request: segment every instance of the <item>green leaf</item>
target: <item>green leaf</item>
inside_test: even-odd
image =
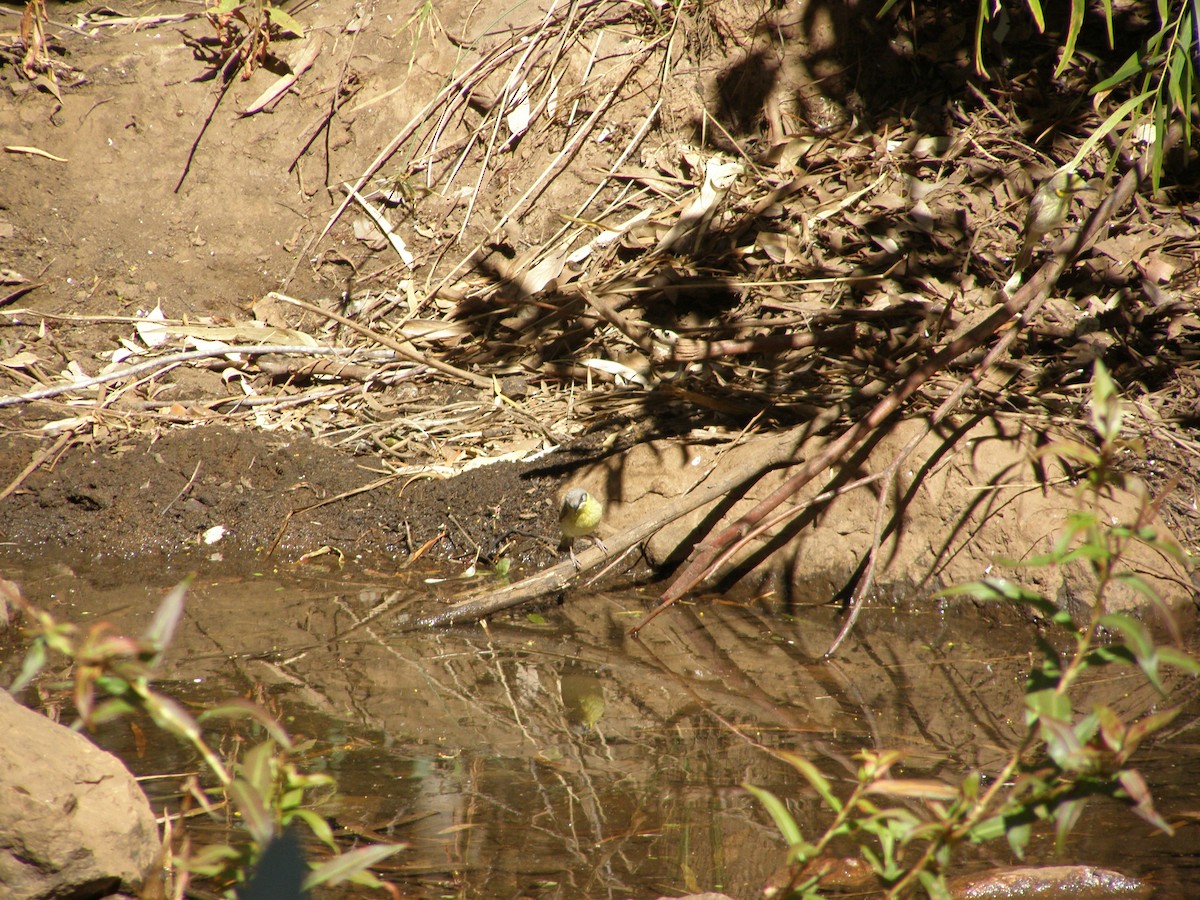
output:
[[[1100,458],[1095,448],[1078,441],[1060,439],[1039,449],[1033,454],[1035,458],[1048,457],[1058,458],[1068,462],[1073,462],[1087,467],[1091,467],[1097,464]]]
[[[918,873],[918,879],[930,900],[948,900],[952,897],[945,883],[944,877],[940,871],[932,871],[925,869]]]
[[[1005,834],[1007,829],[1004,817],[997,815],[985,819],[974,826],[969,833],[970,840],[975,843],[985,843],[996,839]]]
[[[803,843],[803,837],[799,826],[782,801],[769,791],[747,783],[742,783],[742,787],[750,793],[764,805],[779,831],[790,847]]]
[[[977,12],[974,39],[974,52],[976,73],[983,78],[990,78],[983,61],[983,51],[982,47],[984,27],[990,16],[986,0],[979,0]]]
[[[272,6],[268,6],[266,12],[271,24],[275,25],[282,33],[289,34],[299,37],[303,37],[305,33],[303,26],[291,16],[281,9]]]
[[[1053,687],[1039,690],[1027,691],[1025,699],[1026,710],[1039,720],[1052,720],[1065,723],[1070,720],[1072,713],[1069,697],[1059,694]]]
[[[1085,668],[1099,667],[1111,664],[1135,665],[1139,663],[1136,657],[1128,646],[1124,645],[1107,646],[1101,646],[1088,653],[1085,659]]]
[[[1040,34],[1045,32],[1045,19],[1040,0],[1028,0],[1028,7]]]
[[[1094,364],[1094,371],[1092,385],[1092,423],[1095,430],[1105,443],[1112,444],[1118,439],[1123,415],[1120,396],[1114,383],[1102,361],[1098,358]]]
[[[162,656],[172,640],[184,610],[184,602],[191,579],[191,575],[170,591],[160,604],[150,625],[143,635],[143,641],[154,649],[154,653],[149,662],[151,666],[156,666],[161,662]]]
[[[1027,606],[1039,613],[1047,619],[1058,624],[1072,626],[1071,616],[1067,611],[1061,610],[1051,601],[1017,584],[1001,578],[995,578],[946,589],[937,593],[936,597],[966,595],[983,602],[1005,601]],[[1035,557],[1024,560],[998,560],[999,564],[1016,567],[1038,568],[1057,563],[1057,557]]]
[[[1138,575],[1132,572],[1121,572],[1116,575],[1118,580],[1140,595],[1151,603],[1157,603],[1161,599],[1157,591]]]
[[[280,799],[279,804],[280,809],[288,811],[299,809],[304,800],[305,790],[303,787],[296,787],[285,792]]]
[[[960,787],[962,795],[966,800],[973,801],[978,798],[981,785],[981,773],[977,770],[969,773],[962,781]]]
[[[1189,64],[1186,56],[1176,52],[1171,55],[1165,74],[1168,92],[1175,112],[1179,114],[1183,109],[1183,92],[1182,87],[1185,77],[1184,67]]]
[[[1153,640],[1141,622],[1126,614],[1116,613],[1110,613],[1100,617],[1098,623],[1101,627],[1111,630],[1120,634],[1130,647],[1136,657],[1140,658],[1154,654],[1155,648]]]
[[[47,661],[46,642],[39,636],[32,643],[27,651],[20,671],[17,677],[7,689],[10,694],[15,695],[24,689],[43,669]]]
[[[1152,106],[1151,115],[1154,131],[1154,142],[1152,150],[1151,181],[1152,190],[1159,191],[1165,156],[1165,144],[1168,130],[1167,126],[1165,106],[1161,102],[1157,102]]]
[[[1161,816],[1154,807],[1152,797],[1146,781],[1136,769],[1123,770],[1118,775],[1118,780],[1125,793],[1134,804],[1133,811],[1139,816],[1152,825],[1168,834],[1173,834],[1174,830]]]
[[[299,819],[305,823],[317,838],[332,849],[336,849],[336,844],[330,824],[323,816],[310,809],[295,809],[284,817],[284,825],[295,819]]]
[[[237,778],[228,786],[228,793],[236,809],[241,815],[246,828],[261,851],[277,834],[275,819],[269,814],[263,798],[257,790],[244,780]]]
[[[193,717],[175,700],[152,692],[148,690],[141,691],[145,708],[159,727],[191,743],[198,743],[201,739],[200,728]]]
[[[1170,724],[1182,711],[1182,707],[1175,707],[1154,713],[1141,719],[1129,726],[1126,730],[1122,747],[1126,758],[1133,753],[1144,739]]]
[[[137,708],[122,698],[110,698],[96,706],[89,718],[90,727],[95,727],[135,713]]]
[[[275,759],[276,747],[272,741],[264,741],[246,752],[238,769],[239,776],[248,783],[264,802],[270,802],[275,792],[276,770]]]
[[[1062,801],[1056,808],[1054,813],[1056,840],[1056,848],[1058,852],[1062,852],[1067,837],[1077,823],[1087,801],[1086,797]]]
[[[1042,717],[1039,720],[1040,731],[1047,753],[1061,769],[1071,772],[1087,771],[1091,768],[1089,754],[1083,749],[1074,730],[1068,722],[1056,718]]]
[[[1142,72],[1143,68],[1141,54],[1135,50],[1126,60],[1112,75],[1101,81],[1090,90],[1093,95],[1107,91]]]
[[[1190,655],[1171,647],[1161,647],[1158,651],[1159,662],[1171,666],[1192,675],[1200,675],[1200,663]]]
[[[334,885],[349,879],[407,847],[405,844],[388,845],[376,844],[343,853],[314,868],[302,885],[302,890],[309,891],[321,885]]]
[[[1030,841],[1032,832],[1032,822],[1021,823],[1009,825],[1006,831],[1006,836],[1011,849],[1018,859],[1023,859],[1025,851]]]
[[[1112,0],[1103,0],[1104,13],[1107,29],[1108,46],[1111,49],[1115,47],[1113,21],[1114,23]]]
[[[1077,40],[1083,23],[1085,10],[1085,0],[1072,0],[1072,6],[1069,27],[1062,57],[1054,73],[1055,78],[1060,77],[1073,57]]]
[[[777,755],[800,773],[818,793],[829,808],[835,812],[840,813],[843,809],[843,804],[833,793],[829,782],[815,765],[802,756],[785,751],[778,751]]]
[[[291,740],[284,728],[262,707],[244,698],[236,697],[227,699],[203,712],[199,717],[199,721],[204,722],[216,718],[251,718],[265,729],[270,737],[282,748],[289,751],[293,749]]]
[[[1082,162],[1103,139],[1115,128],[1124,121],[1131,111],[1153,95],[1153,91],[1145,91],[1121,104],[1082,144],[1074,157],[1067,163],[1066,168],[1079,168]]]
[[[205,846],[190,852],[188,856],[177,860],[179,866],[189,872],[205,877],[217,877],[224,874],[231,863],[235,863],[243,859],[243,854],[237,849],[227,844]]]
[[[1127,736],[1127,730],[1124,722],[1112,709],[1106,706],[1101,706],[1096,709],[1095,713],[1100,722],[1100,733],[1106,748],[1119,754],[1125,745]]]

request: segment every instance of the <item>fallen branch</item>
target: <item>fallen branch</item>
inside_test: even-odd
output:
[[[46,399],[75,391],[85,390],[110,382],[119,380],[157,369],[172,367],[184,362],[200,359],[219,357],[235,354],[250,355],[273,354],[332,355],[347,355],[357,352],[352,348],[318,347],[283,345],[227,345],[223,346],[183,352],[161,357],[85,379],[12,396],[0,397],[0,408]]]
[[[622,531],[618,537],[606,537],[607,553],[597,545],[577,554],[579,569],[570,561],[565,561],[502,589],[462,601],[442,611],[420,619],[417,625],[429,627],[452,625],[477,620],[535,598],[566,589],[577,575],[601,565],[610,555],[616,557],[645,540],[666,525],[706,505],[738,492],[754,482],[768,470],[793,461],[800,439],[791,431],[754,460],[704,484],[658,508],[655,515]]]

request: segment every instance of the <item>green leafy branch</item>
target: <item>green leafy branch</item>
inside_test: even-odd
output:
[[[30,623],[31,642],[19,674],[8,690],[14,695],[29,685],[46,666],[52,653],[73,661],[73,699],[82,725],[93,727],[126,715],[143,713],[162,729],[196,750],[248,833],[248,842],[211,845],[175,860],[187,874],[211,878],[228,887],[227,896],[233,896],[233,887],[246,881],[266,849],[292,822],[303,822],[314,836],[330,849],[334,856],[313,867],[304,880],[305,888],[345,881],[372,887],[384,886],[368,870],[405,845],[373,845],[340,854],[329,822],[314,809],[315,797],[331,795],[336,786],[331,776],[302,772],[292,759],[313,747],[313,741],[296,747],[283,727],[260,706],[240,698],[229,699],[194,718],[182,705],[152,688],[154,675],[182,617],[188,584],[186,580],[167,594],[142,638],[121,637],[108,623],[97,623],[85,631],[72,624],[59,622],[18,595],[16,600]],[[248,750],[239,761],[226,762],[204,739],[202,725],[218,719],[248,719],[264,731],[266,738]],[[197,789],[193,794],[211,812],[218,806]]]
[[[1186,146],[1191,144],[1196,100],[1197,67],[1200,63],[1200,3],[1195,0],[1158,0],[1153,6],[1158,18],[1158,29],[1108,75],[1092,86],[1089,92],[1099,100],[1123,85],[1129,85],[1134,95],[1110,115],[1088,146],[1120,124],[1133,141],[1150,147],[1152,185],[1158,190],[1173,124],[1179,123]],[[973,46],[976,71],[983,78],[989,77],[985,61],[984,40],[989,24],[999,15],[1008,13],[996,0],[977,0]],[[1077,43],[1090,8],[1083,0],[1071,0],[1068,26],[1054,77],[1061,77],[1077,55]],[[1115,49],[1115,16],[1112,0],[1103,0],[1102,5],[1108,49]],[[1040,0],[1025,0],[1028,12],[1039,32],[1046,32],[1045,15]],[[878,14],[881,18],[895,6],[898,0],[886,0]],[[1083,150],[1070,165],[1077,166]]]
[[[1091,423],[1097,438],[1096,447],[1063,439],[1040,451],[1083,469],[1078,507],[1068,518],[1063,535],[1047,553],[1011,565],[1034,569],[1084,563],[1094,579],[1094,602],[1088,621],[1080,625],[1048,599],[1007,580],[991,579],[944,591],[943,596],[966,595],[982,601],[1012,603],[1035,609],[1063,638],[1068,649],[1062,650],[1043,634],[1035,637],[1042,661],[1031,670],[1025,686],[1025,732],[999,772],[988,776],[973,771],[957,787],[938,781],[892,778],[888,772],[903,758],[897,751],[861,753],[856,786],[846,800],[839,799],[814,763],[792,754],[779,754],[815,789],[835,818],[818,840],[807,841],[784,803],[764,789],[745,786],[762,802],[788,844],[792,876],[785,896],[819,897],[821,867],[817,864],[835,837],[858,839],[860,854],[891,896],[903,896],[920,887],[932,896],[946,895],[944,876],[958,845],[1005,838],[1018,857],[1024,854],[1037,822],[1052,823],[1060,848],[1092,796],[1106,796],[1125,801],[1136,815],[1169,835],[1173,830],[1156,810],[1146,780],[1131,763],[1141,744],[1175,720],[1180,707],[1167,708],[1127,721],[1108,705],[1096,704],[1085,715],[1076,715],[1072,695],[1087,672],[1113,665],[1135,666],[1162,697],[1169,697],[1161,675],[1168,666],[1190,675],[1200,674],[1200,663],[1173,646],[1158,645],[1144,624],[1128,614],[1108,612],[1107,599],[1116,585],[1125,585],[1162,610],[1162,602],[1150,585],[1122,563],[1137,543],[1181,560],[1179,547],[1159,538],[1149,523],[1157,507],[1145,500],[1133,525],[1112,524],[1101,512],[1101,500],[1116,488],[1135,488],[1116,465],[1122,456],[1138,446],[1122,437],[1123,406],[1107,370],[1097,361],[1092,386]],[[911,806],[878,806],[873,798],[881,796],[920,802]]]

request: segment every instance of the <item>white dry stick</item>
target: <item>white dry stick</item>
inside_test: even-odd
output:
[[[360,195],[356,189],[347,184],[343,187],[348,191],[351,198],[357,201],[384,235],[405,264],[410,269],[414,268],[415,262],[415,257],[408,249],[403,239],[395,233],[391,225],[383,215],[368,201]]]
[[[743,163],[713,157],[705,165],[705,178],[698,195],[681,214],[679,219],[657,245],[652,256],[680,249],[686,239],[692,237],[690,250],[695,251],[706,232],[718,207],[736,180],[744,171]]]

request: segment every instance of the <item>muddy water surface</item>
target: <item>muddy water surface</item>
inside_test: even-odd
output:
[[[813,792],[765,747],[804,754],[847,791],[861,749],[906,749],[907,775],[957,780],[970,768],[994,771],[1020,734],[1022,685],[1031,659],[1032,629],[969,606],[943,607],[931,600],[920,613],[880,603],[867,611],[838,662],[815,662],[840,625],[836,609],[812,606],[788,613],[709,599],[673,609],[632,640],[626,633],[652,599],[635,593],[573,595],[534,614],[445,631],[412,631],[407,625],[441,596],[462,596],[469,583],[431,586],[417,576],[401,580],[376,573],[292,569],[231,576],[210,570],[196,578],[160,687],[195,708],[230,695],[252,696],[274,709],[295,737],[316,739],[305,766],[336,776],[341,793],[322,810],[350,832],[409,844],[381,874],[402,885],[405,896],[646,898],[708,889],[751,898],[783,860],[784,844],[758,804],[738,786],[747,780],[784,796],[808,836],[829,822]],[[1168,840],[1113,802],[1090,804],[1063,858],[1054,854],[1048,835],[1034,840],[1035,862],[1091,862],[1154,879],[1162,896],[1187,896],[1200,879],[1200,840],[1188,826]],[[121,565],[78,567],[25,561],[21,578],[28,596],[63,620],[111,622],[125,632],[139,633],[176,575],[147,577]],[[1194,703],[1168,738],[1147,751],[1142,765],[1166,817],[1182,822],[1198,809]],[[107,727],[97,738],[147,777],[146,789],[158,806],[174,804],[182,775],[196,771],[196,761],[177,747],[125,722]],[[1114,669],[1092,692],[1127,713],[1151,708],[1158,698],[1136,678]],[[1005,846],[993,845],[962,858],[964,870],[1016,862]],[[253,737],[240,725],[209,733],[224,750]],[[226,840],[222,825],[192,823],[194,840]]]

